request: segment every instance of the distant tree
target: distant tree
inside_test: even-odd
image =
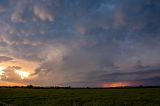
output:
[[[90,89],[90,87],[85,87],[88,89]]]
[[[143,85],[139,85],[139,88],[145,87]]]
[[[33,88],[33,85],[27,85],[26,88]]]

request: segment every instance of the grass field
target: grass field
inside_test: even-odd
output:
[[[119,89],[36,89],[18,88],[0,88],[0,106],[5,106],[9,103],[9,106],[160,106],[160,88],[139,88]]]

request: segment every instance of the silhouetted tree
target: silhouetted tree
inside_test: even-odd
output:
[[[26,88],[33,88],[33,85],[27,85]]]

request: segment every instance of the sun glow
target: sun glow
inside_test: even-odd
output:
[[[20,75],[21,79],[23,79],[29,77],[30,73],[28,72],[27,72],[20,70],[18,70],[14,71],[19,75]]]
[[[115,82],[103,83],[102,86],[105,87],[123,87],[135,85],[133,84],[135,83],[129,82],[125,81],[127,82]]]
[[[29,77],[30,73],[25,71],[19,70],[17,70],[13,71],[21,77],[21,79],[23,79]],[[3,74],[4,76],[5,72],[3,70],[7,67],[0,66],[0,80]]]
[[[1,75],[3,75],[4,71],[2,71],[6,68],[1,66],[0,67],[0,78],[1,80]]]

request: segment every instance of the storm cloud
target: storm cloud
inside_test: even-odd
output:
[[[149,85],[147,83],[150,78],[154,85],[159,85],[155,79],[160,77],[159,69],[160,61],[159,55],[160,53],[160,11],[160,4],[159,0],[123,0],[119,1],[111,0],[13,0],[0,0],[0,54],[11,57],[0,57],[0,62],[11,61],[13,56],[15,59],[19,59],[30,62],[34,62],[37,64],[37,68],[33,70],[31,76],[36,78],[34,78],[27,83],[38,85],[53,85],[55,84],[79,86],[98,86],[96,85],[103,82],[126,81],[136,81],[141,82],[145,85]]]

